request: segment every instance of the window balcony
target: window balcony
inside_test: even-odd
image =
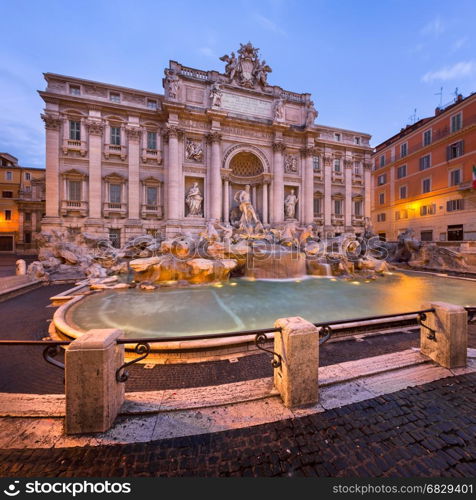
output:
[[[127,217],[127,203],[119,203],[105,202],[103,206],[103,213],[105,218],[111,217],[114,218],[123,218]]]
[[[362,215],[353,215],[352,220],[352,225],[355,226],[364,226],[365,224],[365,217]]]
[[[352,183],[358,185],[362,185],[363,183],[363,178],[362,174],[358,174],[354,173],[352,177]]]
[[[324,223],[324,214],[320,213],[314,213],[314,220],[315,224],[319,225],[323,225]]]
[[[127,146],[109,144],[105,144],[104,147],[104,155],[106,159],[108,159],[112,156],[116,156],[120,157],[121,160],[125,160],[127,156]]]
[[[344,224],[344,215],[342,214],[332,214],[331,223],[335,226],[339,226]]]
[[[344,182],[344,173],[342,172],[337,172],[333,171],[332,174],[332,182],[334,183],[343,184]]]
[[[67,140],[63,140],[63,154],[67,156],[69,152],[76,152],[80,153],[80,155],[84,157],[87,153],[87,146],[86,141],[66,139]]]
[[[73,216],[86,217],[88,214],[88,202],[84,201],[61,200],[61,207],[60,212],[62,216]]]
[[[143,148],[142,153],[142,161],[145,162],[149,161],[156,162],[159,164],[163,163],[162,162],[160,151],[156,149],[149,149]]]
[[[141,213],[141,217],[144,218],[156,218],[160,219],[163,218],[163,207],[160,205],[155,205],[143,204],[142,206]]]

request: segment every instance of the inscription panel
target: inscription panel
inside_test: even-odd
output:
[[[221,104],[222,109],[242,114],[270,118],[272,117],[272,103],[269,101],[257,98],[223,92]]]

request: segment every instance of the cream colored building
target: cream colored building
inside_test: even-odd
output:
[[[249,184],[253,204],[263,224],[282,225],[288,217],[300,224],[315,224],[321,233],[362,232],[365,217],[370,217],[371,151],[368,134],[316,124],[317,114],[309,94],[294,93],[268,83],[267,78],[270,68],[259,59],[259,51],[246,43],[234,54],[221,58],[226,64],[224,73],[194,69],[171,61],[163,79],[164,95],[49,73],[44,74],[48,86],[40,94],[46,104],[43,116],[46,128],[46,172],[47,195],[43,229],[60,228],[104,234],[121,243],[131,236],[161,230],[173,235],[181,231],[197,232],[203,229],[207,221],[234,223],[237,211],[236,193]],[[293,210],[285,212],[285,201],[293,190],[297,200]],[[192,188],[199,193],[193,210],[187,200]]]

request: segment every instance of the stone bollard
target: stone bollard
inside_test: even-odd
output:
[[[124,334],[121,330],[111,329],[97,329],[89,331],[71,343],[65,353],[65,383],[66,405],[65,432],[69,434],[103,432],[109,429],[112,425],[124,400],[124,383],[117,382],[115,377],[116,371],[124,362],[124,345],[117,345],[116,340]]]
[[[319,329],[301,317],[279,318],[275,323],[275,327],[280,327],[283,331],[274,333],[274,351],[281,356],[281,366],[274,370],[274,385],[280,394],[285,406],[290,408],[317,403],[319,398],[318,389],[319,345]]]
[[[468,325],[467,311],[461,306],[454,305],[441,302],[434,302],[423,304],[422,309],[427,309],[434,308],[436,313],[427,313],[427,319],[423,322],[435,331],[436,340],[432,340],[428,338],[430,333],[428,329],[420,326],[420,345],[421,353],[427,356],[445,368],[456,368],[466,366],[467,356],[467,347]]]
[[[21,259],[18,259],[16,262],[16,275],[18,276],[22,276],[26,275],[27,269],[26,263],[25,260]]]

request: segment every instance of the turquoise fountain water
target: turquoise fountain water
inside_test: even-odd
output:
[[[277,318],[291,316],[301,316],[312,322],[317,322],[418,310],[425,301],[443,301],[461,305],[476,305],[476,282],[418,273],[396,273],[383,276],[374,281],[348,281],[326,278],[314,278],[281,281],[271,280],[256,281],[240,279],[218,284],[183,288],[163,288],[149,293],[136,289],[108,291],[89,296],[72,307],[67,319],[82,330],[94,328],[122,328],[128,336],[180,336],[205,334],[271,327]]]

